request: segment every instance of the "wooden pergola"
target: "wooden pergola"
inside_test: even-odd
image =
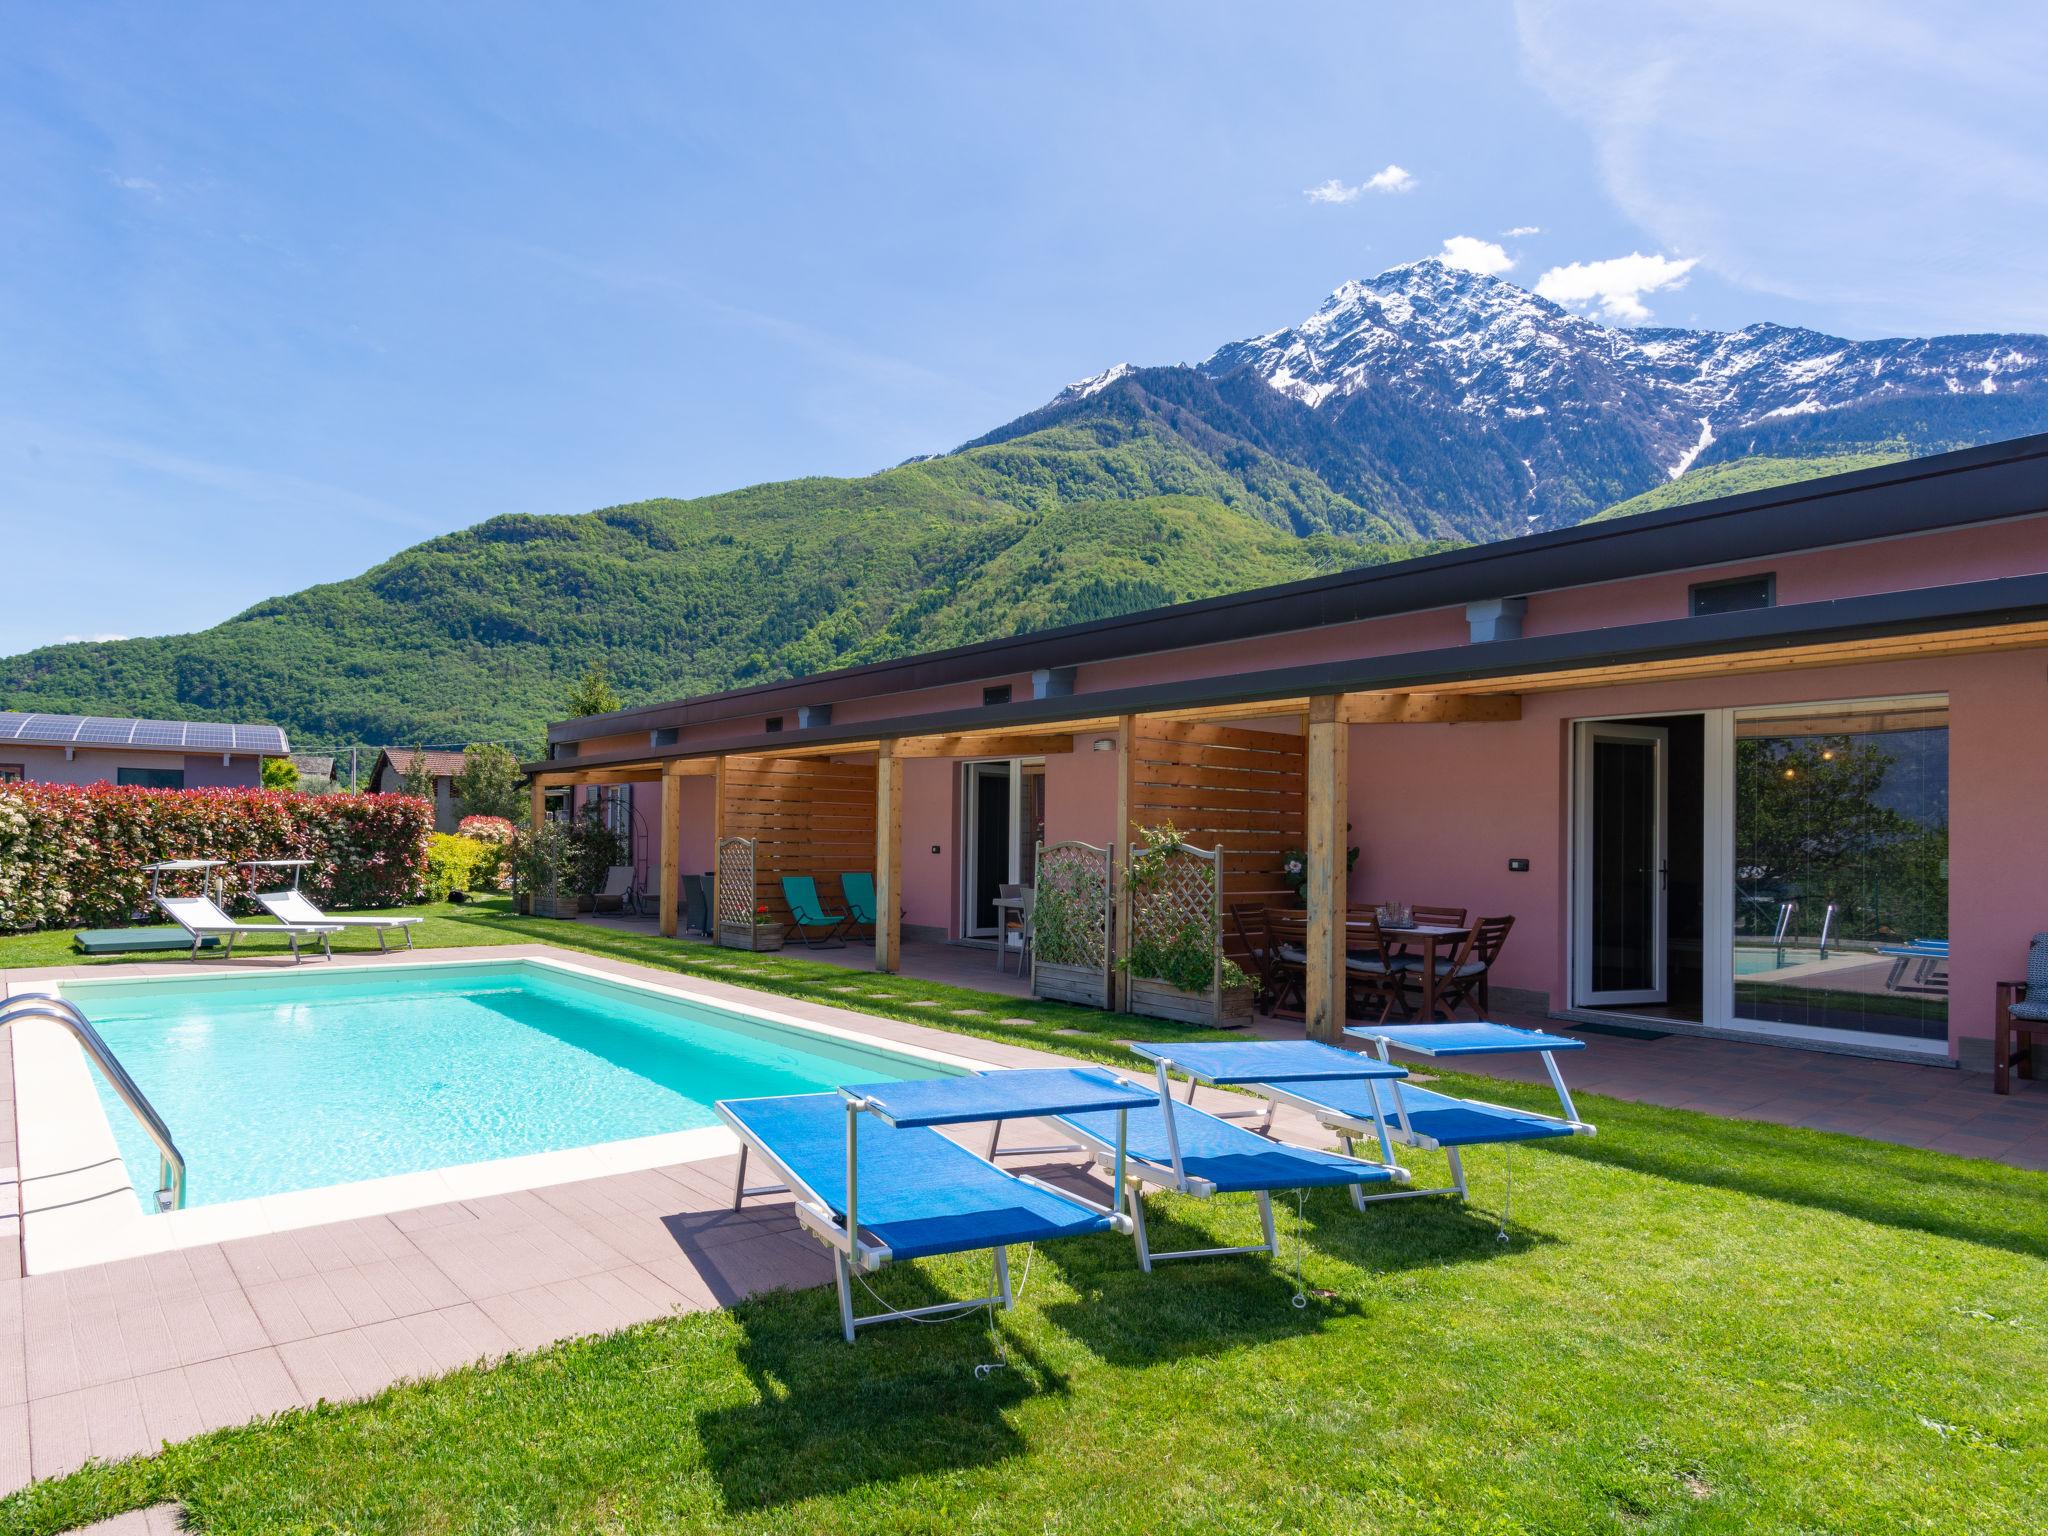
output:
[[[1311,1038],[1337,1040],[1344,1026],[1347,814],[1352,727],[1516,722],[1524,694],[1833,667],[2048,645],[2048,623],[2036,620],[1609,664],[1582,664],[1433,683],[1427,689],[1332,691],[1116,714],[1086,713],[1089,695],[1073,695],[1071,715],[1042,709],[1028,724],[799,744],[692,750],[640,761],[541,766],[531,780],[536,820],[547,788],[564,785],[662,783],[660,932],[672,937],[678,930],[681,780],[694,775],[713,778],[714,836],[746,835],[768,851],[756,867],[757,899],[780,908],[779,874],[872,864],[877,904],[875,967],[893,973],[901,963],[903,762],[914,759],[1022,756],[1068,752],[1076,735],[1114,735],[1120,769],[1112,825],[1119,879],[1135,829],[1169,819],[1188,840],[1226,848],[1225,899],[1256,901],[1279,897],[1279,859],[1289,847],[1305,851],[1307,928],[1306,1027]],[[1125,954],[1130,922],[1121,905],[1114,941]],[[1291,717],[1289,731],[1270,728],[1278,717]]]

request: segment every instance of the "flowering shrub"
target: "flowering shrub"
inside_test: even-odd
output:
[[[150,915],[148,863],[179,858],[255,859],[302,858],[312,860],[300,884],[314,902],[335,909],[394,906],[423,900],[432,804],[402,795],[314,795],[247,789],[158,790],[102,785],[11,784],[0,785],[0,931],[126,923]],[[229,870],[232,890],[241,888],[241,872]],[[253,904],[241,899],[231,905],[253,913]],[[183,893],[197,887],[188,883],[167,888]]]
[[[502,817],[486,815],[470,815],[460,819],[457,830],[460,835],[500,845],[510,844],[517,835],[517,829],[512,821]]]

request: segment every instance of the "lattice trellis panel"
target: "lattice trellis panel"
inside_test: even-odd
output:
[[[720,839],[716,853],[715,880],[716,921],[720,924],[752,925],[755,913],[756,867],[756,848],[752,839],[732,836]]]
[[[1130,847],[1131,867],[1140,873],[1140,883],[1132,892],[1130,906],[1131,954],[1140,955],[1148,944],[1167,944],[1191,927],[1200,932],[1221,934],[1222,895],[1218,876],[1226,858],[1221,848],[1205,850],[1185,845],[1149,852],[1141,843]],[[1211,991],[1218,985],[1212,964]],[[1143,974],[1134,960],[1132,975]],[[1216,963],[1220,965],[1221,949],[1216,950]]]
[[[1131,814],[1134,826],[1170,824],[1197,846],[1226,848],[1221,870],[1222,905],[1292,906],[1296,896],[1281,872],[1287,850],[1306,847],[1306,742],[1302,735],[1229,726],[1141,719],[1136,726],[1132,767]],[[1242,964],[1246,959],[1233,926],[1225,922],[1225,948]]]
[[[1033,922],[1034,958],[1041,963],[1084,967],[1107,974],[1110,958],[1112,891],[1109,848],[1077,841],[1038,845]]]
[[[848,872],[873,872],[876,848],[876,768],[873,762],[843,762],[825,758],[734,758],[726,760],[721,826],[730,835],[751,839],[755,849],[751,900],[767,906],[773,921],[788,922],[789,914],[780,883],[783,875],[815,877],[822,901],[835,910],[845,910],[839,877]]]

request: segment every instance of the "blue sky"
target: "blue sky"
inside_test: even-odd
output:
[[[808,474],[858,474],[977,435],[1114,361],[1175,362],[1305,316],[1338,281],[1453,247],[1603,317],[1725,328],[1767,318],[1861,336],[1948,330],[2048,330],[2048,157],[2038,119],[2048,31],[2035,8],[1980,5],[1961,18],[1902,3],[1530,3],[1492,6],[1239,5],[43,6],[13,11],[0,76],[0,653],[75,637],[201,628],[269,595],[351,575],[411,543],[503,511],[562,512]]]

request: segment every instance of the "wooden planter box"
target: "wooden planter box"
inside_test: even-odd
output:
[[[1127,1010],[1138,1015],[1219,1028],[1239,1027],[1248,1024],[1253,1016],[1253,988],[1248,984],[1225,989],[1219,994],[1208,992],[1189,992],[1152,978],[1130,977]]]
[[[1105,1009],[1109,1006],[1108,975],[1099,967],[1049,963],[1034,959],[1032,971],[1032,995],[1039,998]]]
[[[577,898],[572,894],[556,892],[535,893],[531,899],[532,915],[543,918],[570,919],[578,914]]]
[[[718,926],[718,942],[721,946],[759,952],[778,951],[783,949],[787,930],[782,924],[765,924],[722,922]]]

